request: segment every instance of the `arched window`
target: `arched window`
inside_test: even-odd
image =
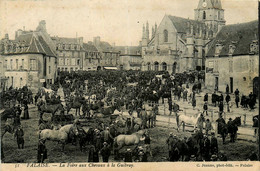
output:
[[[206,19],[206,13],[207,12],[203,11],[203,19]]]
[[[162,69],[163,71],[167,71],[167,65],[164,61],[162,64]]]
[[[164,42],[168,42],[168,31],[166,30],[164,30]]]
[[[151,66],[149,61],[147,64],[147,68],[149,72],[151,70]]]
[[[154,70],[157,71],[159,70],[159,64],[160,63],[156,62],[154,64]]]

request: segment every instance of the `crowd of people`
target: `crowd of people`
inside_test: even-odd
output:
[[[84,72],[71,72],[73,73],[63,72],[59,73],[58,81],[52,86],[53,94],[39,92],[33,97],[32,93],[26,86],[20,89],[10,89],[0,93],[1,101],[12,101],[17,107],[17,114],[14,118],[15,132],[18,148],[24,148],[24,133],[20,121],[21,111],[24,111],[24,119],[29,119],[29,115],[28,104],[37,104],[44,99],[47,104],[61,104],[61,97],[57,95],[58,85],[62,86],[65,96],[66,104],[74,103],[76,101],[82,103],[83,118],[90,118],[90,114],[94,111],[105,114],[105,107],[112,107],[112,112],[107,113],[112,114],[115,110],[120,111],[126,109],[131,117],[135,110],[138,117],[142,119],[142,123],[139,129],[145,129],[150,128],[147,123],[147,117],[142,117],[141,113],[144,109],[145,103],[151,106],[154,113],[158,114],[158,106],[161,99],[163,104],[165,98],[167,98],[170,114],[174,113],[178,124],[178,112],[181,110],[176,101],[188,102],[195,110],[197,103],[197,94],[201,92],[203,81],[205,77],[202,73],[196,72],[175,74],[171,75],[166,72],[158,71],[143,72],[141,71],[124,71],[120,72],[114,71],[105,72],[101,71],[93,72]],[[108,162],[112,153],[114,153],[115,160],[119,159],[118,151],[112,151],[114,146],[113,140],[118,134],[119,127],[117,122],[104,123],[100,122],[93,130],[92,139],[89,148],[89,153],[88,162],[99,162],[99,155],[101,155],[103,162]],[[185,154],[187,161],[201,161],[199,160],[214,161],[222,155],[219,153],[217,140],[212,130],[212,124],[210,120],[206,119],[205,134],[202,133],[203,126],[195,135],[200,134],[200,143],[196,153]],[[124,161],[127,162],[137,161],[144,162],[148,161],[147,150],[152,157],[152,151],[150,146],[151,140],[149,132],[144,133],[144,146],[138,146],[134,149],[128,148],[124,153]],[[176,154],[176,149],[179,143],[188,145],[192,137],[180,139],[171,133],[167,141],[170,161],[176,161],[180,160],[181,153]],[[224,111],[224,93],[219,95],[215,91],[212,95],[212,105],[219,108],[219,118],[221,118]],[[256,103],[256,96],[251,92],[248,98],[242,94],[241,101],[241,106],[246,109],[249,106],[252,111]],[[38,148],[38,162],[43,162],[47,157],[47,149],[43,140],[39,139]],[[204,97],[204,103],[201,115],[208,116],[209,95],[207,92]],[[133,120],[128,118],[125,123],[127,130],[122,133],[129,134],[133,133],[132,127],[134,127]],[[232,100],[230,96],[229,87],[227,86],[225,99],[227,106],[227,112],[230,112],[230,103]],[[239,90],[235,90],[235,101],[238,108],[240,99]],[[77,139],[72,134],[71,138],[72,142],[76,144]],[[235,142],[235,135],[231,134],[231,141]],[[78,120],[73,123],[81,129]],[[3,107],[7,104],[1,104]],[[79,100],[83,98],[82,102]],[[225,161],[223,158],[220,160]]]

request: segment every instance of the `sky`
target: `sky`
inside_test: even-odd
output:
[[[14,39],[15,31],[19,29],[31,30],[35,30],[38,25],[39,21],[44,20],[46,21],[47,32],[52,36],[69,37],[83,37],[85,42],[92,41],[94,36],[100,36],[102,41],[106,41],[112,44],[124,46],[129,45],[138,45],[142,35],[142,27],[144,23],[149,22],[151,28],[156,22],[158,26],[165,14],[194,19],[194,9],[197,7],[199,0],[0,0],[0,38],[4,37],[5,33],[8,33],[10,39]],[[226,24],[234,24],[257,20],[258,14],[258,0],[222,0],[222,6],[225,11],[225,16]]]

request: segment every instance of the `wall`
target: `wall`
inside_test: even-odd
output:
[[[253,91],[253,79],[258,76],[259,67],[259,59],[257,55],[240,55],[242,56],[228,57],[214,58],[210,58],[206,59],[206,67],[209,67],[210,62],[212,62],[214,68],[213,73],[206,73],[206,81],[205,86],[206,84],[207,89],[213,91],[215,86],[215,77],[219,77],[219,91],[224,92],[226,91],[226,87],[227,83],[230,87],[230,77],[233,77],[233,89],[234,91],[237,87],[241,93],[244,94],[248,95],[249,93]],[[231,65],[230,62],[234,62]]]
[[[22,87],[26,85],[35,93],[38,91],[38,88],[43,86],[43,83],[40,83],[40,79],[45,79],[45,81],[52,79],[50,83],[54,83],[54,80],[56,76],[56,72],[57,68],[55,62],[56,58],[54,57],[50,57],[46,56],[46,76],[44,76],[44,56],[41,54],[17,54],[15,55],[3,55],[5,59],[7,62],[5,76],[10,79],[8,79],[7,83],[7,87],[11,86],[12,82],[11,78],[13,77],[13,86],[14,88],[18,88]],[[36,62],[36,69],[34,70],[30,70],[30,60],[35,58]],[[11,70],[10,64],[10,60],[12,59],[13,61],[13,67]],[[16,59],[18,59],[18,69],[16,69]],[[22,67],[22,59],[24,59],[24,64],[22,69],[21,65]],[[51,66],[51,72],[49,72],[49,66]]]

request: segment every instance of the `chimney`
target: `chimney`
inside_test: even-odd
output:
[[[100,37],[98,36],[96,37],[94,37],[93,40],[93,44],[96,46],[100,46]]]
[[[128,54],[128,47],[126,45],[125,50],[125,54]]]
[[[77,37],[77,42],[81,45],[83,45],[83,37],[79,37],[78,39]]]
[[[5,40],[9,40],[9,36],[7,32],[5,35]]]

